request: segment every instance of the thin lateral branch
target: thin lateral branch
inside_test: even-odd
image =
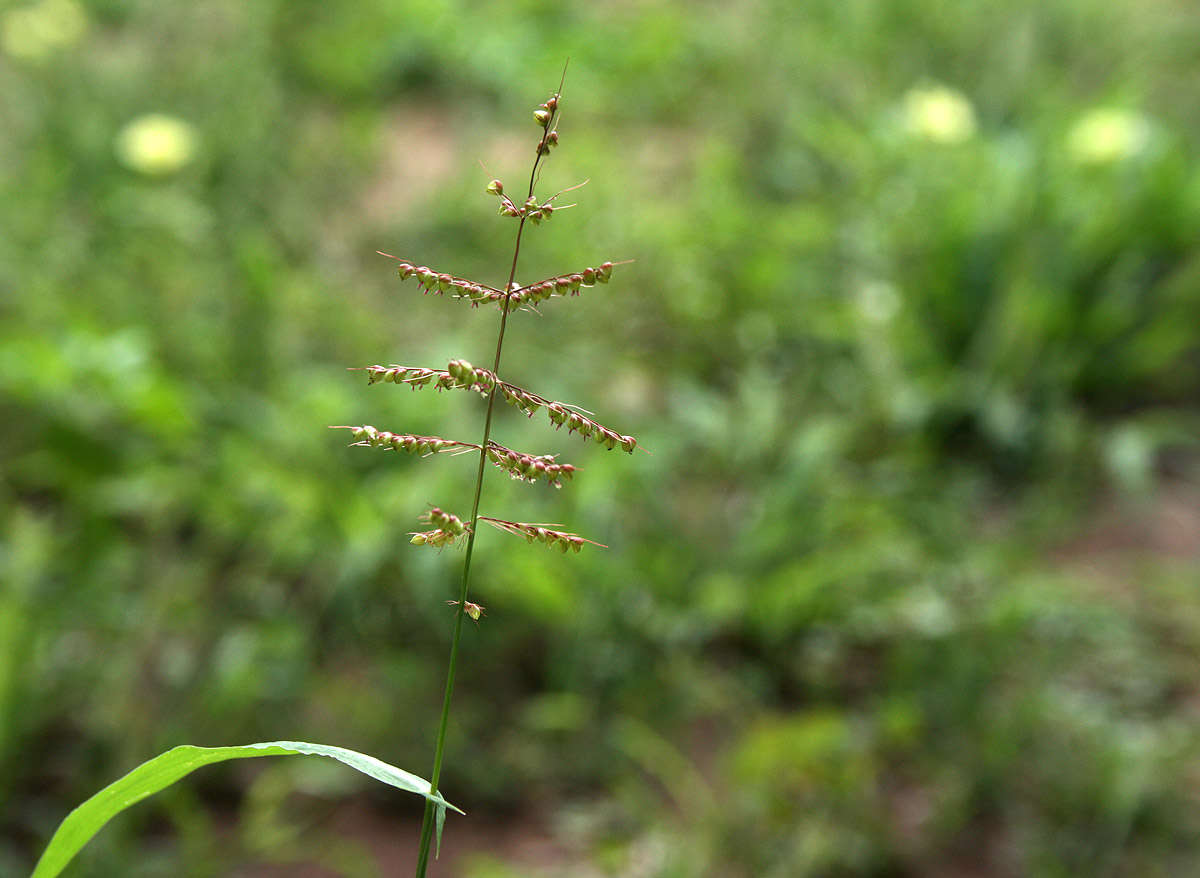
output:
[[[464,361],[454,360],[449,365],[463,364],[476,374],[466,381],[456,376],[455,371],[393,365],[388,367],[378,365],[359,367],[368,374],[368,384],[381,383],[407,384],[415,390],[432,384],[437,391],[456,389],[473,389],[485,396],[489,394],[494,383],[494,374],[484,368],[476,369]]]
[[[528,543],[543,542],[549,547],[556,548],[565,553],[569,549],[579,553],[585,543],[602,548],[609,548],[607,546],[573,533],[555,530],[545,525],[529,523],[514,522],[480,515],[478,519],[487,523],[500,530],[526,539]]]
[[[557,530],[558,525],[527,522],[511,522],[489,516],[479,516],[479,521],[486,522],[504,533],[524,537],[525,542],[545,542],[547,547],[556,548],[565,553],[569,548],[578,553],[585,543],[602,548],[609,548],[603,544],[564,530]],[[421,517],[421,521],[436,525],[436,529],[411,534],[414,545],[438,548],[453,546],[471,531],[470,525],[459,517],[434,506]]]
[[[563,205],[555,205],[554,201],[562,195],[586,185],[591,180],[586,180],[574,186],[561,190],[542,202],[531,192],[523,205],[519,207],[513,200],[503,193],[503,183],[494,179],[486,190],[500,198],[499,215],[512,218],[527,219],[537,225],[550,219],[556,211],[567,209],[576,206],[575,204]],[[556,144],[557,132],[552,135]]]
[[[596,267],[587,267],[581,271],[555,276],[517,288],[509,293],[510,306],[525,306],[531,308],[552,297],[577,296],[581,289],[593,287],[597,283],[608,283],[614,266],[618,265],[631,264],[631,259],[618,262],[607,261]]]
[[[543,481],[559,489],[563,482],[571,480],[579,468],[569,464],[557,462],[556,455],[534,455],[513,450],[489,439],[486,457],[494,466],[505,471],[514,479],[530,483]],[[436,437],[394,433],[378,429],[370,425],[356,426],[339,425],[331,428],[351,430],[355,440],[350,447],[370,447],[418,454],[425,456],[441,453],[463,453],[482,448],[478,444]]]
[[[503,192],[503,183],[495,179],[487,186],[487,191],[497,196],[500,200],[499,214],[506,217],[529,220],[536,225],[551,218],[556,211],[576,206],[576,204],[564,205],[554,205],[555,200],[565,193],[581,188],[591,180],[586,179],[580,183],[562,190],[539,203],[539,199],[531,192],[522,206],[518,207],[516,203]]]
[[[538,282],[520,287],[513,291],[519,293],[536,290],[546,284],[552,284],[555,288],[549,295],[558,295],[577,294],[581,287],[587,287],[594,286],[596,282],[607,283],[611,277],[613,266],[631,264],[634,260],[623,260],[616,262],[607,261],[596,267],[589,267],[580,271],[551,277]]]
[[[470,298],[483,297],[480,301],[488,301],[487,294],[491,294],[502,299],[504,295],[503,291],[468,279],[437,271],[426,266],[418,265],[382,251],[375,252],[398,261],[397,269],[402,281],[415,276],[419,285],[424,289],[426,294],[432,293],[436,295],[451,293],[456,298]]]
[[[533,307],[549,298],[579,294],[581,288],[590,288],[599,283],[608,283],[614,266],[628,264],[633,260],[615,262],[606,261],[595,267],[588,267],[577,272],[551,277],[525,286],[514,286],[507,292],[490,286],[414,264],[382,251],[375,251],[399,262],[397,269],[402,281],[414,276],[425,293],[437,295],[448,294],[453,298],[467,300],[474,308],[484,304],[494,304],[501,308],[511,310],[522,307]]]
[[[498,379],[495,373],[462,360],[451,360],[446,370],[441,370],[395,365],[387,367],[379,365],[365,367],[369,384],[381,382],[404,384],[417,388],[433,384],[436,389],[472,389],[488,397],[495,387],[508,403],[517,407],[531,417],[540,409],[545,408],[549,418],[556,428],[567,427],[569,433],[578,431],[583,438],[589,438],[611,450],[619,446],[630,454],[639,444],[634,437],[621,434],[597,422],[566,403],[549,400],[513,384]]]
[[[590,178],[586,178],[579,183],[563,189],[556,193],[547,200],[551,203],[560,196],[569,192],[574,191],[583,187],[590,183]]]
[[[370,425],[353,426],[343,425],[334,425],[330,429],[349,429],[356,440],[350,447],[372,447],[420,454],[424,456],[440,453],[460,453],[481,448],[477,444],[431,436],[422,436],[410,434],[396,434],[389,431],[380,430]]]

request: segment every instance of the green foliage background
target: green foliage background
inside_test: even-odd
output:
[[[483,411],[474,398],[370,387],[346,365],[489,360],[492,314],[417,295],[376,248],[498,285],[514,231],[482,189],[492,175],[515,184],[526,175],[536,132],[528,113],[553,90],[569,55],[561,141],[539,188],[547,193],[590,177],[574,208],[532,232],[520,276],[530,279],[624,257],[612,283],[514,322],[504,376],[638,437],[653,455],[607,453],[504,411],[499,440],[534,453],[557,452],[586,471],[561,493],[488,477],[484,513],[560,523],[614,548],[564,559],[495,533],[481,538],[474,595],[489,611],[467,642],[442,790],[473,815],[448,825],[446,846],[471,845],[473,819],[531,819],[567,851],[545,875],[1186,875],[1200,852],[1197,661],[1200,657],[1200,318],[1200,15],[1188,2],[833,0],[696,3],[207,0],[203,3],[47,0],[0,6],[0,833],[0,874],[23,874],[68,809],[134,765],[176,744],[220,745],[286,738],[351,746],[424,775],[430,760],[459,556],[410,548],[406,536],[429,503],[466,512],[473,468],[466,458],[423,461],[353,449],[325,425],[353,423],[474,440]],[[245,864],[319,859],[342,875],[378,874],[342,811],[381,813],[408,833],[411,806],[323,772],[255,773],[239,767],[119,819],[76,864],[75,875],[225,875]],[[152,177],[122,165],[113,149],[122,126],[155,111],[195,126],[196,157],[174,174]],[[975,125],[951,143],[910,126],[912,91],[944,84],[971,103]],[[1143,136],[1129,153],[1090,160],[1071,146],[1089,112],[1123,109]],[[529,874],[496,849],[455,866],[473,878]],[[58,22],[65,38],[34,55],[18,13]]]

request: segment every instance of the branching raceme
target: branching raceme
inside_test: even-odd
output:
[[[579,470],[549,454],[537,455],[510,449],[491,439],[495,404],[499,397],[531,418],[543,410],[553,425],[612,449],[633,453],[638,441],[598,422],[580,407],[548,399],[498,377],[507,321],[515,310],[533,310],[550,298],[577,295],[584,289],[608,283],[617,263],[610,261],[524,285],[515,282],[523,232],[528,222],[536,225],[549,220],[556,211],[574,205],[556,206],[555,201],[563,192],[542,200],[533,193],[541,164],[559,142],[557,126],[562,98],[560,89],[534,111],[534,120],[541,130],[526,195],[519,203],[507,196],[500,180],[491,180],[486,191],[500,199],[500,214],[519,221],[507,281],[502,287],[490,286],[386,254],[397,261],[400,280],[414,279],[425,294],[447,295],[469,302],[472,307],[493,303],[501,313],[492,368],[479,368],[462,359],[450,360],[445,369],[397,365],[364,367],[369,384],[388,383],[418,389],[473,390],[487,400],[481,441],[477,442],[393,432],[367,425],[334,427],[351,431],[354,445],[421,455],[477,453],[477,471],[470,515],[462,518],[434,506],[419,518],[431,528],[410,534],[412,544],[437,548],[467,544],[458,598],[446,601],[456,612],[443,703],[430,780],[432,794],[436,796],[445,754],[445,739],[464,617],[479,622],[485,608],[469,600],[470,570],[478,524],[482,522],[507,533],[566,552],[602,544],[547,524],[519,522],[479,514],[479,505],[487,462],[523,482],[544,482],[559,488]],[[428,799],[415,873],[420,878],[426,874],[431,841],[446,810]]]

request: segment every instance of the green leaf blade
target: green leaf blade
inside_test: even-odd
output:
[[[110,820],[120,812],[174,783],[202,766],[234,759],[274,756],[308,755],[332,758],[378,781],[431,800],[441,809],[449,808],[461,814],[461,810],[432,792],[429,782],[417,776],[363,753],[329,745],[287,741],[276,741],[248,745],[210,748],[187,745],[178,746],[140,765],[81,804],[63,820],[37,864],[31,878],[56,878],[78,851]]]

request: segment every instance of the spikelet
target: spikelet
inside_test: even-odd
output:
[[[477,623],[482,616],[486,615],[484,611],[486,608],[470,601],[461,602],[456,600],[447,600],[446,603],[451,606],[458,606],[462,604],[464,613]]]
[[[507,292],[490,286],[414,264],[387,254],[382,254],[398,260],[398,273],[402,281],[414,277],[425,293],[437,295],[447,294],[454,298],[466,300],[474,307],[487,303],[503,308],[506,302],[510,310],[522,306],[532,307],[552,297],[578,295],[581,289],[609,282],[614,266],[627,263],[606,261],[597,266],[548,278],[529,285],[517,285]],[[551,203],[526,205],[519,208],[504,196],[501,213],[512,216],[528,215],[536,223],[547,220],[556,208]]]

